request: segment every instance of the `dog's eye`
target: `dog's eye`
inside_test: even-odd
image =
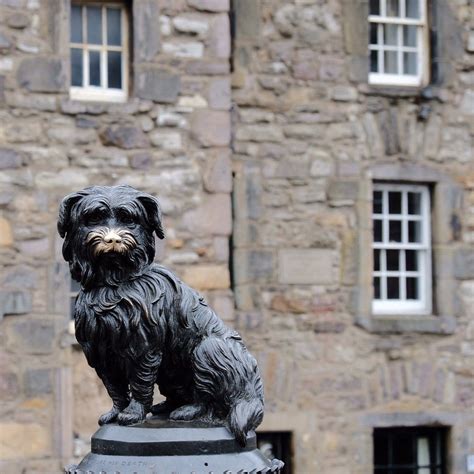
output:
[[[128,225],[135,224],[135,217],[129,214],[122,214],[120,217],[120,221],[125,224]]]
[[[87,215],[85,220],[87,225],[94,225],[99,223],[102,221],[103,215],[100,213],[93,213],[88,215]]]

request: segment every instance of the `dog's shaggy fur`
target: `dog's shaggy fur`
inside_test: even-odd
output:
[[[88,362],[97,372],[113,401],[112,409],[100,417],[99,424],[115,422],[126,425],[141,422],[149,411],[156,414],[169,412],[170,419],[179,420],[201,419],[226,423],[241,445],[245,445],[247,433],[260,425],[263,415],[263,387],[255,359],[249,354],[237,333],[227,328],[199,295],[164,267],[153,263],[155,252],[154,232],[160,238],[164,237],[158,199],[127,186],[94,186],[66,196],[61,203],[58,224],[59,234],[64,237],[63,254],[70,266],[72,277],[82,284],[75,306],[76,337],[83,349]],[[166,402],[152,406],[154,383],[166,398]]]

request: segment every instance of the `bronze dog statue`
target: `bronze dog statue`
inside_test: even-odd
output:
[[[58,233],[64,238],[63,256],[69,263],[72,277],[82,284],[75,306],[76,337],[82,347],[88,362],[102,380],[113,402],[111,410],[99,417],[99,424],[116,422],[126,425],[142,422],[148,413],[168,413],[172,420],[189,420],[198,419],[225,423],[241,445],[245,445],[247,433],[261,423],[263,416],[263,387],[256,362],[244,346],[238,333],[226,327],[199,294],[182,282],[169,270],[153,262],[155,253],[155,233],[161,240],[164,236],[158,199],[128,186],[94,186],[66,196],[59,207]],[[160,404],[152,406],[154,384],[167,399]]]

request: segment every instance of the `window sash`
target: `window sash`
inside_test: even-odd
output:
[[[386,16],[386,0],[380,0],[380,15],[368,15],[369,24],[380,25],[377,34],[377,43],[373,44],[369,42],[369,52],[373,51],[377,51],[377,71],[369,71],[369,83],[375,85],[415,86],[419,86],[427,82],[429,65],[428,49],[428,37],[426,4],[426,0],[419,0],[419,6],[420,18],[407,18],[403,16]],[[417,47],[408,47],[403,45],[403,41],[402,34],[397,33],[397,45],[385,45],[383,42],[382,30],[381,25],[395,25],[401,28],[404,26],[414,26],[418,29],[416,34],[417,42]],[[397,53],[397,73],[392,73],[385,72],[384,51],[392,51]],[[406,74],[404,70],[404,62],[403,53],[416,53],[416,74]],[[405,2],[401,0],[401,14],[405,15]]]
[[[402,224],[402,239],[406,242],[388,242],[388,225],[382,225],[382,236],[383,242],[373,242],[371,247],[382,251],[394,250],[399,252],[397,270],[388,270],[385,252],[380,252],[379,270],[375,270],[375,261],[372,270],[372,280],[379,277],[380,293],[379,297],[375,298],[375,292],[372,302],[372,310],[374,314],[386,315],[395,314],[430,314],[432,309],[431,280],[431,244],[430,199],[429,190],[427,186],[411,185],[383,184],[376,183],[373,188],[373,192],[382,192],[382,212],[372,212],[372,226],[375,219],[387,222],[391,220],[399,220]],[[418,243],[407,243],[407,227],[404,222],[420,222],[422,241]],[[389,192],[396,192],[401,193],[401,213],[389,214]],[[420,193],[420,205],[419,214],[408,214],[408,192]],[[406,270],[405,254],[406,250],[416,251],[417,270]],[[388,298],[387,278],[398,278],[398,298]],[[407,278],[416,278],[417,283],[417,299],[407,299]]]
[[[82,25],[82,43],[74,42],[69,42],[70,48],[80,49],[82,56],[82,86],[70,86],[70,95],[72,99],[98,101],[123,102],[127,100],[128,80],[128,22],[126,9],[123,3],[104,3],[80,2],[71,5],[81,7]],[[101,7],[101,14],[102,44],[92,44],[87,42],[87,7]],[[107,44],[107,8],[120,9],[121,38],[121,46]],[[108,67],[108,52],[121,52],[121,88],[109,88]],[[89,60],[90,52],[100,52],[100,86],[90,84],[90,77]]]

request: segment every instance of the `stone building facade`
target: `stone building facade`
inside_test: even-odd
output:
[[[267,413],[260,431],[291,434],[292,472],[337,474],[374,472],[374,429],[394,427],[445,427],[448,472],[466,473],[468,456],[474,454],[474,171],[472,140],[474,133],[474,13],[468,0],[428,0],[428,79],[418,87],[369,85],[369,2],[364,0],[136,0],[122,3],[129,39],[125,49],[129,57],[127,101],[120,103],[71,99],[70,0],[0,0],[0,317],[0,471],[8,473],[58,472],[75,455],[82,455],[99,415],[110,405],[93,371],[88,368],[69,331],[71,284],[55,228],[58,204],[65,194],[88,185],[127,183],[161,197],[167,238],[160,244],[157,259],[175,270],[187,283],[199,289],[227,323],[237,328],[258,360],[265,381]],[[432,310],[427,314],[373,314],[373,194],[379,184],[426,187],[430,196],[429,217]]]

